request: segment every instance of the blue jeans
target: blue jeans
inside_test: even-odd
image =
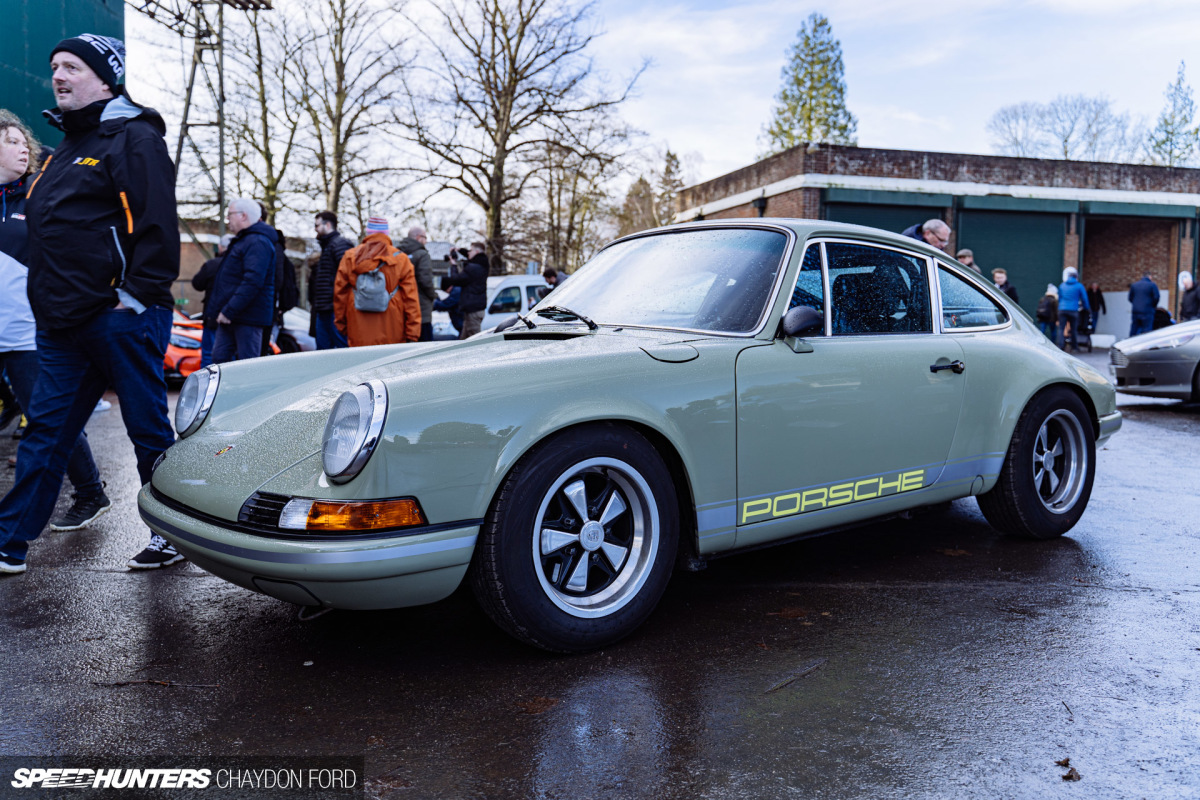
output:
[[[1145,333],[1152,332],[1154,315],[1152,311],[1151,313],[1133,313],[1131,317],[1130,337],[1136,336]]]
[[[212,361],[218,364],[258,357],[262,356],[264,326],[247,325],[236,323],[218,324],[213,350]]]
[[[1059,309],[1059,338],[1061,343],[1061,347],[1065,350],[1076,350],[1076,335],[1078,330],[1080,315],[1078,311],[1064,311]],[[1069,333],[1067,328],[1069,322]]]
[[[201,368],[207,367],[213,363],[213,350],[217,327],[217,322],[213,322],[205,321],[203,325],[201,343],[201,359],[200,364]]]
[[[318,350],[323,350],[348,347],[348,341],[337,328],[334,317],[334,311],[315,311],[315,332],[316,346]]]
[[[0,352],[0,363],[6,370],[14,393],[22,409],[29,409],[39,371],[39,358],[36,350],[23,351]],[[85,498],[96,497],[102,493],[103,486],[88,443],[86,433],[81,433],[78,438],[67,462],[66,474],[78,496]]]
[[[28,410],[28,428],[21,443],[13,488],[0,501],[0,553],[24,559],[29,542],[37,538],[54,511],[67,461],[96,404],[108,387],[115,389],[124,423],[135,451],[139,475],[143,484],[150,480],[154,462],[176,439],[169,418],[162,362],[171,331],[172,311],[164,306],[152,306],[140,314],[128,309],[109,309],[76,326],[54,331],[40,330],[37,335],[40,370]]]
[[[1045,321],[1039,321],[1038,324],[1040,330],[1051,342],[1057,345],[1057,324]]]

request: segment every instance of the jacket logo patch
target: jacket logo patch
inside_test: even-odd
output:
[[[26,218],[24,214],[16,213],[15,213],[11,215],[13,219],[18,220],[25,220]]]
[[[220,456],[234,449],[235,445],[229,445],[224,447],[218,451],[213,455]]]
[[[74,160],[73,164],[87,166],[95,166],[99,164],[99,159],[82,157],[79,157]]]

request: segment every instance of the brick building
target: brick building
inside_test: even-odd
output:
[[[1020,292],[1021,305],[1032,313],[1047,284],[1060,284],[1062,268],[1075,266],[1083,283],[1099,282],[1109,313],[1099,320],[1097,331],[1122,338],[1128,332],[1129,308],[1126,297],[1129,284],[1147,271],[1163,291],[1160,304],[1177,313],[1177,279],[1180,271],[1196,272],[1198,251],[1195,245],[1200,214],[1200,169],[862,148],[832,145],[802,145],[712,180],[680,191],[676,221],[766,216],[823,219],[868,225],[897,232],[936,216],[947,222],[954,233],[948,251],[971,248],[984,271],[1003,266]]]

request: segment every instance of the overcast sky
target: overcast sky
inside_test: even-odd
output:
[[[1200,3],[1195,0],[961,0],[957,2],[916,2],[912,0],[838,0],[821,5],[784,0],[597,0],[595,17],[605,33],[599,40],[596,61],[615,77],[630,72],[645,56],[655,61],[639,82],[639,96],[624,109],[629,122],[676,151],[700,155],[695,177],[703,181],[753,162],[762,153],[761,131],[770,114],[787,52],[807,16],[814,11],[827,15],[843,51],[848,107],[858,120],[858,144],[867,147],[979,153],[994,152],[984,125],[1000,106],[1023,101],[1047,101],[1060,94],[1106,95],[1117,111],[1143,116],[1152,127],[1181,60],[1188,60],[1188,83],[1200,85]]]
[[[770,115],[787,52],[807,16],[814,11],[827,15],[842,46],[849,109],[858,119],[858,144],[867,147],[979,153],[994,152],[984,125],[999,107],[1022,101],[1047,101],[1064,92],[1108,96],[1116,111],[1142,117],[1152,127],[1181,60],[1190,60],[1188,82],[1200,85],[1200,0],[962,0],[942,3],[911,0],[840,0],[817,6],[789,0],[595,0],[593,23],[601,32],[592,51],[597,64],[614,86],[633,73],[645,58],[653,60],[623,112],[629,122],[646,133],[649,145],[667,145],[686,158],[693,180],[707,180],[755,161],[764,149],[760,134]],[[135,97],[162,102],[150,85],[160,80],[154,73],[180,71],[180,53],[151,48],[146,41],[155,26],[129,10],[130,82]]]

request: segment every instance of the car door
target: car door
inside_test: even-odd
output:
[[[933,332],[929,260],[904,250],[857,242],[829,241],[808,244],[792,295],[792,305],[810,305],[823,311],[825,330],[743,351],[736,364],[738,510],[737,546],[745,546],[921,504],[914,493],[936,481],[950,452],[963,398],[962,351],[953,338]]]

